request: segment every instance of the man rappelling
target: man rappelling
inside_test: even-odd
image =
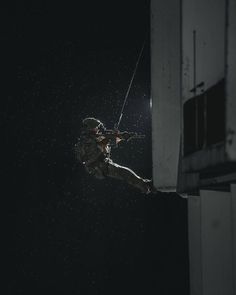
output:
[[[128,131],[120,132],[118,129],[123,116],[124,108],[139,64],[145,44],[145,40],[141,49],[127,90],[121,110],[118,122],[115,126],[114,130],[107,130],[104,126],[102,122],[95,118],[85,118],[82,123],[82,129],[80,138],[78,143],[75,147],[76,156],[80,163],[82,163],[89,174],[94,176],[99,179],[103,179],[107,177],[110,177],[125,181],[129,184],[138,189],[143,193],[147,194],[159,192],[154,187],[151,180],[142,178],[129,168],[117,164],[112,161],[110,152],[112,145],[118,145],[122,141],[128,141],[132,138],[143,137],[134,133],[126,132]]]
[[[145,179],[139,176],[133,171],[127,167],[121,166],[113,162],[110,155],[111,149],[111,145],[115,144],[116,145],[122,141],[128,141],[132,138],[139,137],[136,133],[130,133],[126,131],[120,132],[117,130],[107,130],[104,126],[102,122],[95,118],[85,118],[82,123],[82,128],[79,141],[75,148],[77,158],[81,164],[82,163],[89,174],[99,179],[103,179],[109,177],[125,181],[132,186],[138,189],[143,193],[148,194],[157,192],[153,186],[151,180]]]

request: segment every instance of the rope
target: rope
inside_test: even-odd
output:
[[[128,87],[124,100],[121,110],[120,116],[117,124],[115,124],[115,129],[118,129],[122,118],[123,117],[123,113],[126,102],[132,85],[137,69],[140,59],[142,55],[146,40],[144,41],[139,54],[134,70]]]

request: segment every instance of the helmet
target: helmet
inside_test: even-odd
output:
[[[89,117],[90,118],[85,118],[82,123],[83,123],[83,128],[85,128],[87,130],[91,130],[97,128],[102,128],[104,127],[102,122],[99,120],[95,118]]]

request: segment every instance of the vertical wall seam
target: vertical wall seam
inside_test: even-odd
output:
[[[200,294],[203,295],[203,244],[202,240],[203,242],[202,235],[202,201],[201,190],[200,192],[200,197],[199,195],[200,201],[200,246],[201,244],[200,253],[200,262],[201,278],[201,287]]]
[[[236,247],[235,242],[235,233],[236,229],[234,227],[234,217],[235,219],[234,213],[235,215],[233,204],[234,199],[232,185],[231,186],[230,203],[231,208],[230,209],[231,234],[232,238],[231,250],[232,252],[232,272],[233,290],[233,294],[236,295],[236,283],[234,279],[236,277],[235,270],[236,272],[235,265],[236,258],[235,247]]]

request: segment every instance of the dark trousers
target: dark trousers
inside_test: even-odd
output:
[[[107,158],[103,160],[105,161],[100,161],[93,165],[94,166],[87,167],[87,170],[89,174],[94,175],[97,179],[102,179],[106,177],[110,177],[121,180],[126,182],[132,186],[140,190],[141,192],[146,193],[148,190],[149,185],[147,184],[151,181],[144,179],[137,175],[135,172],[128,168],[124,166],[119,165],[113,162],[110,158]]]

